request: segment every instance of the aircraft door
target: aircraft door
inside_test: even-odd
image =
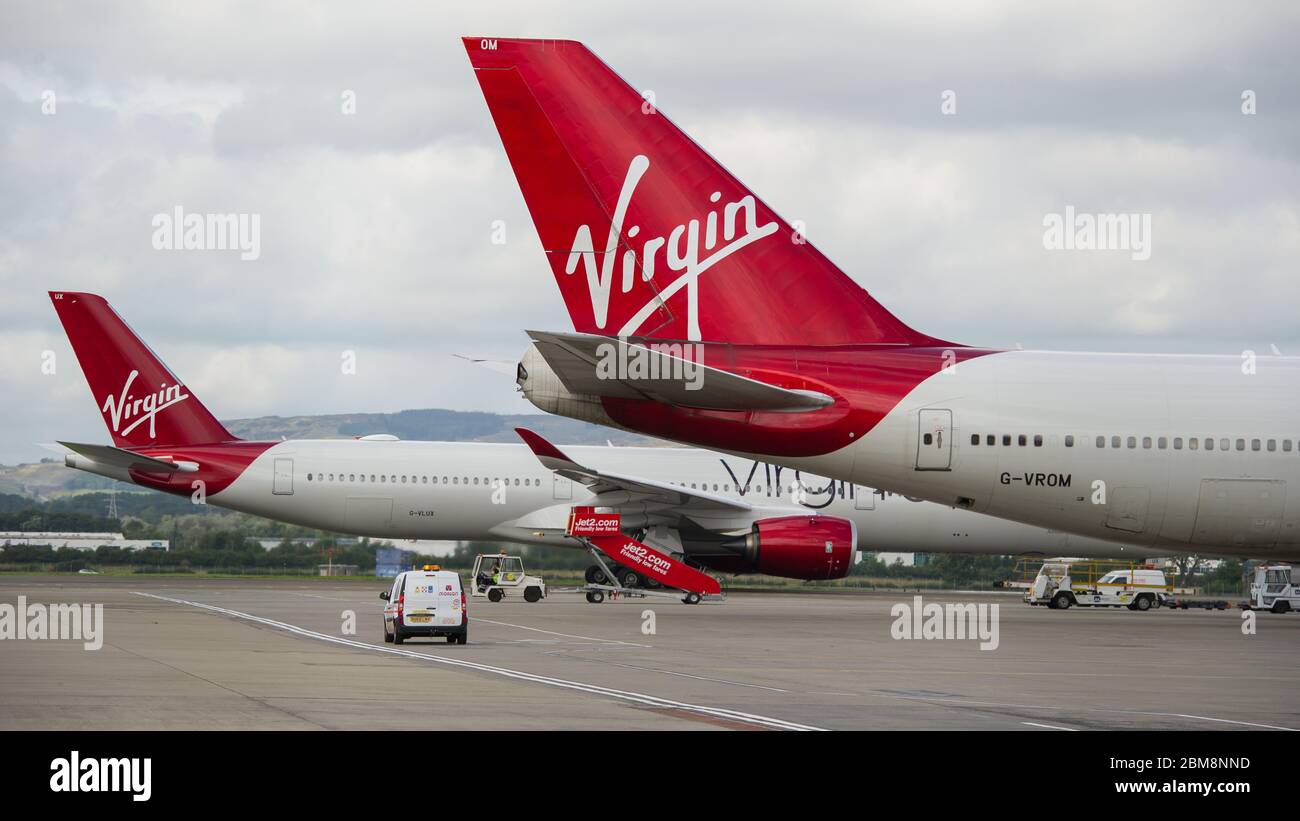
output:
[[[293,459],[286,457],[274,458],[273,467],[273,495],[293,495]]]
[[[916,470],[951,470],[952,411],[947,409],[923,409],[918,412],[919,429]]]
[[[572,497],[572,481],[557,474],[553,474],[553,499],[558,500],[570,500]]]
[[[875,491],[871,488],[860,485],[853,486],[854,500],[854,507],[858,510],[875,510]]]

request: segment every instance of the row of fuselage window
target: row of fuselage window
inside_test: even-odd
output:
[[[489,477],[475,477],[411,475],[395,475],[352,473],[347,474],[337,473],[306,473],[307,482],[339,482],[392,484],[477,485],[492,488],[500,486],[541,486],[541,480],[530,478],[507,478],[493,479]]]
[[[306,474],[307,482],[339,482],[391,484],[480,486],[492,489],[501,486],[530,486],[539,487],[542,483],[540,479],[535,479],[474,477],[406,475],[320,473],[311,472]],[[756,491],[760,496],[777,488],[760,485],[746,487],[745,492]],[[693,483],[688,484],[691,489],[710,490],[710,483]],[[722,492],[730,492],[730,484],[721,485]],[[711,486],[713,491],[719,491],[720,485],[714,482]],[[839,489],[839,495],[843,499],[844,491],[842,485]],[[687,487],[687,483],[682,482],[677,484],[683,488]],[[791,493],[795,486],[790,485]]]
[[[1193,450],[1245,451],[1292,452],[1294,442],[1289,439],[1278,440],[1274,439],[1214,437],[1167,437],[1107,436],[1099,435],[1095,437],[1095,449],[1166,449],[1172,444],[1172,450]],[[1044,437],[1040,435],[1029,436],[1022,434],[1016,436],[1004,434],[1000,436],[1001,445],[1026,447],[1031,443],[1035,448],[1044,445]],[[971,434],[970,441],[972,446],[995,446],[999,440],[998,436],[991,434]],[[1065,435],[1064,444],[1066,448],[1075,447],[1075,436]]]

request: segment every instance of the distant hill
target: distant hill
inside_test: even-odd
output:
[[[520,426],[527,427],[560,444],[604,444],[607,440],[617,444],[666,444],[638,435],[562,417],[539,414],[501,414],[432,409],[384,413],[368,413],[286,417],[272,416],[224,421],[227,428],[240,438],[259,439],[347,438],[380,433],[392,434],[402,439],[451,441],[518,442],[518,438],[513,429]]]
[[[558,444],[600,444],[669,446],[663,441],[561,417],[539,414],[500,414],[431,409],[384,413],[367,413],[284,417],[272,416],[224,421],[227,429],[240,438],[257,440],[350,438],[369,434],[386,433],[404,439],[445,441],[518,442],[514,427],[528,427]],[[116,483],[121,490],[127,487],[105,478],[66,468],[60,459],[48,459],[41,462],[14,466],[0,466],[0,494],[13,494],[34,499],[47,500],[76,493],[108,489]]]

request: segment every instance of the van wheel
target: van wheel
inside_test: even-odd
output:
[[[500,602],[503,597],[503,591],[497,588],[489,590],[488,597],[491,602]]]
[[[589,603],[598,604],[604,601],[604,593],[601,591],[589,591],[586,595],[586,599]]]
[[[1055,609],[1065,610],[1070,608],[1073,602],[1068,594],[1062,592],[1055,595],[1051,601],[1051,606]]]
[[[1146,611],[1150,609],[1151,605],[1151,601],[1150,597],[1144,595],[1137,598],[1134,603],[1134,609],[1141,611]]]
[[[450,634],[446,636],[447,644],[457,644],[459,641],[458,636],[454,634]]]
[[[1287,613],[1291,608],[1289,602],[1285,601],[1275,600],[1275,601],[1271,608],[1271,612],[1278,614]]]
[[[397,624],[394,622],[393,629],[392,642],[398,645],[403,644],[404,638]]]
[[[385,643],[393,643],[394,640],[392,635],[388,631],[386,622],[383,628],[383,639]]]
[[[542,598],[540,588],[534,586],[530,586],[524,590],[524,598],[526,602],[533,603],[537,602]]]
[[[698,604],[701,600],[700,594],[695,592],[688,592],[682,599],[684,603],[691,605]]]

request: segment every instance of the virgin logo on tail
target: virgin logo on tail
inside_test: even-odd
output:
[[[667,300],[683,287],[687,289],[687,324],[689,341],[701,341],[699,322],[698,279],[701,274],[738,250],[779,230],[775,220],[757,226],[757,204],[752,194],[722,205],[721,246],[719,242],[719,210],[710,210],[705,217],[703,242],[700,235],[701,219],[693,219],[672,229],[667,236],[652,237],[639,242],[640,248],[629,248],[622,253],[621,292],[626,294],[632,289],[639,259],[643,282],[655,278],[657,260],[661,251],[667,269],[681,274],[662,288],[635,313],[616,334],[620,337],[634,335],[644,322]],[[640,231],[640,226],[630,226],[624,235],[624,224],[633,193],[651,164],[645,155],[636,155],[631,160],[608,231],[601,263],[597,265],[591,227],[583,223],[577,230],[565,270],[569,276],[575,272],[579,259],[583,262],[596,327],[604,329],[607,320],[619,239],[636,240]],[[709,201],[716,205],[721,198],[721,192],[714,191]],[[743,211],[743,233],[737,236],[737,222]]]
[[[132,370],[127,378],[119,396],[107,396],[100,410],[107,415],[111,430],[115,433],[125,437],[145,421],[149,421],[149,435],[152,440],[155,436],[155,420],[158,413],[168,407],[190,398],[190,394],[184,393],[183,385],[169,385],[165,382],[160,385],[160,389],[141,398],[137,398],[129,392],[131,387],[138,375],[138,370]],[[129,422],[125,428],[121,428],[122,422]]]

